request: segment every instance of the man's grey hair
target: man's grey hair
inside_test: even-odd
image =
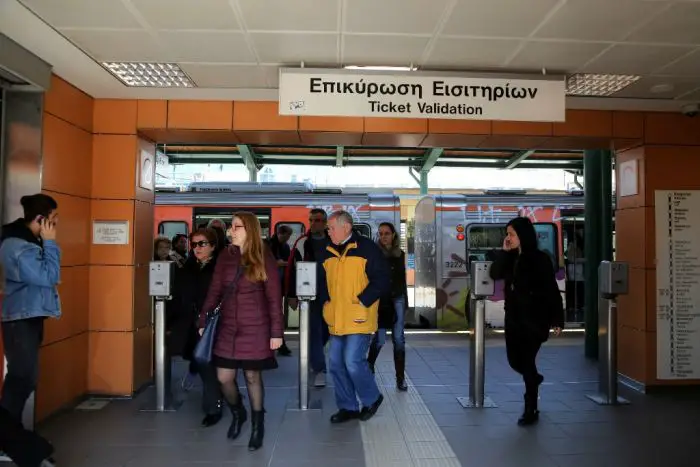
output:
[[[329,220],[334,218],[339,225],[348,224],[351,228],[354,224],[352,215],[346,211],[342,210],[333,212],[329,217]]]
[[[211,228],[215,223],[218,223],[226,228],[226,222],[219,218],[214,218],[209,221],[207,226]]]

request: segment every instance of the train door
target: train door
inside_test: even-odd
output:
[[[585,289],[585,246],[584,241],[585,235],[583,210],[578,209],[574,210],[562,210],[562,219],[561,223],[562,229],[563,252],[565,267],[565,322],[568,327],[582,327],[584,323]]]
[[[271,208],[233,207],[217,207],[215,208],[195,208],[193,211],[193,225],[195,228],[206,227],[211,220],[216,219],[220,219],[226,223],[227,229],[231,227],[231,220],[235,212],[244,211],[253,213],[259,220],[261,227],[261,234],[264,239],[270,237],[271,221]]]

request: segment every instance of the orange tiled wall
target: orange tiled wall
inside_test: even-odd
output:
[[[62,249],[62,261],[61,282],[59,286],[63,313],[62,319],[47,321],[45,338],[40,357],[40,378],[37,393],[37,415],[40,419],[81,396],[87,391],[88,334],[90,257],[89,250],[84,246],[90,242],[90,225],[92,150],[92,131],[93,99],[61,80],[53,79],[51,91],[45,95],[44,115],[42,187],[44,192],[54,197],[59,204],[60,226],[58,233],[58,241]]]
[[[682,125],[672,127],[664,125],[667,131],[649,134],[653,141],[660,137],[663,142],[676,141],[687,143],[683,145],[656,145],[650,144],[618,154],[617,163],[636,159],[638,166],[638,195],[618,198],[616,220],[617,256],[619,260],[628,262],[630,267],[630,293],[619,298],[619,318],[618,322],[619,350],[618,354],[619,372],[647,386],[683,384],[699,384],[699,380],[673,381],[657,381],[656,376],[656,262],[654,194],[656,190],[683,189],[700,190],[700,146],[692,146],[698,133],[684,133]]]

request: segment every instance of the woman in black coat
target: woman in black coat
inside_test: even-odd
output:
[[[375,371],[375,363],[380,351],[386,340],[386,330],[391,329],[397,388],[401,391],[407,391],[407,386],[405,382],[405,336],[404,332],[405,320],[405,314],[408,302],[405,262],[405,253],[400,249],[398,235],[393,224],[387,222],[381,224],[378,229],[379,239],[378,243],[390,268],[391,286],[389,293],[380,298],[378,317],[378,330],[372,338],[368,355],[368,361],[371,371]]]
[[[172,324],[170,347],[174,354],[181,354],[183,358],[190,361],[190,372],[198,374],[203,384],[203,396],[202,407],[205,414],[202,425],[206,427],[216,425],[222,419],[222,395],[215,368],[210,365],[201,366],[196,363],[193,357],[193,352],[199,337],[197,330],[197,320],[207,295],[220,251],[218,247],[221,242],[215,230],[210,228],[200,228],[191,234],[190,239],[192,251],[184,266],[177,272],[177,296],[173,298],[178,304],[179,311],[176,323]],[[193,375],[186,375],[187,379]]]
[[[545,378],[537,371],[536,358],[542,344],[548,339],[551,327],[558,336],[563,326],[563,305],[551,258],[538,248],[536,231],[529,218],[519,217],[510,221],[507,226],[507,235],[504,241],[503,250],[497,254],[489,272],[493,280],[505,280],[505,334],[507,356],[510,367],[522,375],[526,388],[524,396],[525,404],[524,413],[518,421],[519,425],[529,425],[538,421],[538,388]]]

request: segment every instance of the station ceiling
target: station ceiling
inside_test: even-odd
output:
[[[347,166],[400,166],[411,167],[417,170],[435,167],[515,169],[519,168],[568,170],[579,174],[583,168],[583,151],[550,151],[474,150],[455,148],[441,148],[419,149],[376,147],[346,147],[342,146],[332,147],[245,145],[217,146],[160,145],[158,150],[167,155],[171,164],[193,164],[197,163],[216,164],[238,163],[260,168],[266,165],[305,165],[342,167]]]
[[[700,2],[689,0],[249,0],[4,0],[0,3],[0,31],[54,66],[56,73],[96,98],[264,100],[277,100],[279,66],[337,68],[351,65],[416,67],[420,70],[491,71],[527,73],[597,73],[640,77],[610,97],[569,97],[567,107],[627,110],[678,110],[682,104],[700,100]],[[178,65],[196,85],[190,89],[127,87],[108,72],[103,62],[166,62]]]

